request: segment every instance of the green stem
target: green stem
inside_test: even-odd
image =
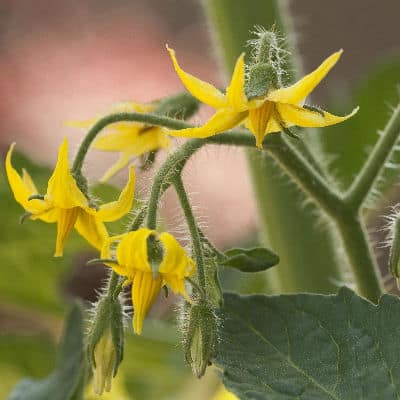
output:
[[[107,294],[109,297],[116,298],[120,292],[120,290],[118,290],[118,288],[120,284],[120,276],[113,270],[111,270],[110,273],[108,283]]]
[[[181,205],[191,237],[192,241],[194,256],[197,268],[199,285],[205,293],[206,291],[206,286],[205,269],[202,245],[201,243],[201,239],[197,225],[187,194],[184,187],[182,179],[180,176],[176,176],[173,183]]]
[[[337,224],[342,237],[342,241],[348,257],[359,294],[373,302],[377,303],[382,293],[382,286],[380,282],[378,267],[367,239],[367,232],[360,218],[351,214],[342,214],[337,220]]]
[[[194,139],[189,141],[188,141],[180,147],[168,157],[157,173],[154,178],[148,203],[147,225],[149,229],[156,229],[158,204],[161,195],[173,181],[179,170],[175,169],[178,163],[181,171],[187,159],[204,144],[202,140],[198,139]]]
[[[352,208],[357,210],[360,209],[368,195],[371,191],[375,182],[378,180],[380,174],[383,169],[386,162],[391,157],[395,145],[398,139],[400,132],[400,103],[394,111],[389,121],[373,150],[355,180],[346,194],[345,199],[346,203]]]
[[[306,211],[299,205],[306,200],[303,193],[290,189],[287,178],[282,176],[279,168],[271,158],[254,150],[248,150],[247,155],[260,217],[259,222],[263,242],[274,249],[282,257],[279,267],[265,273],[265,292],[308,292],[331,293],[336,292],[337,287],[334,282],[343,280],[341,267],[337,261],[335,245],[330,228],[318,231],[317,226],[316,207],[312,204]],[[221,60],[228,75],[232,72],[237,58],[243,51],[249,54],[246,44],[256,24],[268,29],[273,25],[290,40],[292,35],[286,33],[291,29],[287,21],[289,16],[285,7],[288,2],[284,0],[254,0],[250,1],[240,0],[202,0],[208,18],[216,47],[220,49]],[[294,56],[295,52],[290,48],[292,56],[288,58],[288,69],[291,78],[295,77],[293,71],[299,72],[298,59]],[[326,260],[322,268],[319,260],[323,258]],[[311,161],[309,165],[316,165],[310,156]],[[274,155],[283,158],[284,154]],[[298,239],[306,237],[307,241]]]
[[[167,117],[163,117],[158,115],[141,113],[118,113],[109,115],[97,121],[93,127],[89,131],[80,146],[71,169],[73,173],[80,174],[84,160],[91,144],[102,129],[111,124],[119,122],[141,122],[146,124],[163,126],[172,129],[183,129],[191,126],[182,121]]]

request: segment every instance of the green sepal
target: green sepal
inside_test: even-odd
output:
[[[28,197],[28,201],[35,200],[35,199],[40,200],[44,200],[44,195],[36,194],[34,194]]]
[[[199,101],[187,92],[182,92],[175,95],[166,98],[159,101],[157,106],[154,111],[154,114],[166,116],[178,119],[182,119],[185,120],[191,117],[198,111],[199,105]]]
[[[264,63],[258,63],[250,66],[248,72],[248,78],[245,85],[245,92],[248,99],[264,96],[268,91],[270,87],[274,87],[277,85],[275,73],[272,66],[268,64]]]
[[[266,248],[260,247],[256,247],[247,249],[237,248],[230,249],[225,252],[227,259],[221,262],[222,265],[229,267],[235,268],[243,272],[258,272],[266,270],[278,264],[279,262],[279,256],[270,250]]]
[[[163,259],[164,254],[164,250],[161,241],[157,239],[156,235],[150,234],[147,239],[147,253],[148,261],[152,269],[154,279],[158,278],[158,273],[159,267]]]
[[[102,337],[110,331],[112,336],[112,340],[116,354],[116,359],[113,371],[113,375],[116,375],[119,365],[123,359],[124,343],[123,320],[123,310],[119,299],[112,297],[104,297],[96,304],[94,317],[87,336],[87,353],[90,365],[94,368],[96,368],[95,356],[94,358],[96,346]]]
[[[221,286],[220,281],[218,275],[218,266],[216,258],[210,258],[205,260],[205,270],[206,286],[207,298],[210,303],[214,308],[218,308],[222,307],[223,303],[223,295]]]
[[[185,360],[191,366],[193,373],[197,378],[201,378],[205,373],[207,366],[211,365],[211,360],[215,355],[218,335],[217,335],[218,319],[211,304],[204,302],[200,304],[193,304],[185,303],[184,308],[185,319],[183,328],[184,334],[183,341]]]

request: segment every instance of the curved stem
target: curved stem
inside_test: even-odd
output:
[[[97,121],[93,127],[91,128],[82,142],[77,153],[71,170],[74,173],[78,173],[81,171],[85,157],[93,141],[102,129],[111,124],[119,122],[141,122],[146,124],[163,126],[172,129],[181,129],[191,127],[191,125],[179,120],[167,117],[163,117],[158,115],[142,113],[115,113],[107,116]]]
[[[400,103],[394,111],[389,121],[373,150],[345,196],[345,201],[348,205],[350,207],[357,210],[360,209],[384,167],[385,163],[390,157],[400,134]]]
[[[173,183],[181,205],[188,226],[192,241],[194,256],[196,262],[198,275],[199,285],[205,293],[206,291],[206,284],[205,269],[202,245],[201,243],[201,239],[197,225],[187,194],[185,190],[181,176],[176,176]]]

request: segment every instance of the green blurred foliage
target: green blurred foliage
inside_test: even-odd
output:
[[[377,132],[385,127],[391,114],[391,106],[395,106],[399,100],[398,86],[400,82],[400,59],[396,58],[379,64],[372,68],[370,72],[361,78],[352,93],[338,93],[332,100],[332,108],[343,114],[350,112],[356,105],[361,106],[358,114],[345,123],[325,128],[320,135],[324,150],[328,155],[332,155],[332,160],[328,168],[337,179],[342,189],[347,188],[352,182],[355,176],[362,166],[373,146],[379,137]],[[390,169],[385,169],[386,183],[381,188],[387,188],[398,173]],[[396,157],[399,163],[400,157]]]

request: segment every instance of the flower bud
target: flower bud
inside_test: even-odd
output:
[[[223,296],[221,287],[218,275],[218,265],[215,259],[211,258],[206,259],[205,266],[205,270],[207,293],[207,298],[210,303],[214,309],[222,308],[223,302]]]
[[[288,51],[285,49],[283,41],[273,29],[269,31],[262,28],[257,28],[255,32],[256,38],[248,43],[252,46],[252,59],[249,66],[245,88],[247,97],[251,98],[265,95],[269,89],[275,89],[283,86],[283,81],[287,70],[286,61]]]
[[[94,390],[96,394],[101,395],[104,391],[110,391],[112,378],[116,376],[119,365],[123,357],[123,345],[124,341],[123,332],[123,312],[121,303],[118,299],[103,297],[97,304],[94,311],[94,318],[88,334],[88,346],[87,346],[89,361],[92,367],[94,379]]]
[[[191,367],[194,375],[198,378],[201,378],[204,374],[207,366],[211,364],[211,359],[215,353],[217,340],[217,318],[211,306],[207,303],[190,305],[187,303],[185,327],[184,344],[185,356],[186,360]]]
[[[95,346],[93,355],[94,357],[95,367],[93,368],[94,384],[94,390],[96,394],[101,395],[105,389],[108,393],[111,389],[111,382],[114,372],[116,361],[116,352],[115,350],[111,332],[110,330],[106,331],[100,339]]]
[[[199,101],[187,92],[182,92],[175,95],[167,97],[159,101],[154,111],[155,114],[168,116],[174,118],[186,120],[193,116],[198,110],[199,106]]]

